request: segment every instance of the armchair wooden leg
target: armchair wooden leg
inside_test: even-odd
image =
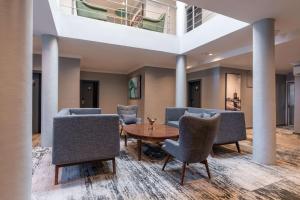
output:
[[[124,138],[125,147],[127,147],[127,135],[125,133]]]
[[[122,135],[123,129],[123,125],[121,125],[120,136]]]
[[[54,185],[57,185],[58,184],[58,180],[59,168],[56,164],[55,166],[55,174]]]
[[[138,139],[137,142],[138,158],[139,162],[141,160],[142,148],[142,143],[141,139]]]
[[[209,179],[211,179],[211,177],[208,164],[207,160],[205,160],[201,162],[205,165],[206,169]]]
[[[238,142],[235,143],[239,154],[240,153],[241,153],[240,147]]]
[[[188,163],[184,162],[182,168],[181,180],[180,184],[183,185],[185,175],[186,165]]]
[[[162,171],[164,171],[164,170],[166,166],[166,165],[171,157],[171,156],[172,155],[168,154],[165,160],[165,162],[163,166]]]
[[[113,172],[113,174],[116,174],[116,162],[114,157],[112,160]]]

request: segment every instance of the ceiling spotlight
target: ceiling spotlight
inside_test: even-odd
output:
[[[207,54],[210,56],[215,55],[212,53]]]
[[[185,68],[189,69],[193,67],[192,66],[188,66]]]

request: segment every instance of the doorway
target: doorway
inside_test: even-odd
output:
[[[189,81],[188,84],[188,106],[191,107],[201,107],[201,80],[197,80],[195,81]]]
[[[294,115],[295,99],[295,83],[293,82],[287,82],[287,124],[288,126],[293,125],[294,125]]]
[[[32,133],[41,133],[41,73],[37,73],[35,72],[33,73],[32,82]]]
[[[82,80],[80,82],[80,107],[83,108],[98,108],[99,92],[99,83],[98,81],[94,81]]]

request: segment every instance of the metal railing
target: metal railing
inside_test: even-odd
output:
[[[216,15],[216,13],[194,6],[187,6],[186,9],[187,13],[187,17],[186,30],[188,32],[199,26],[203,24],[209,20],[214,16]]]
[[[78,13],[85,13],[85,17],[94,16],[89,18],[95,18],[100,12],[104,12],[100,15],[104,16],[101,20],[124,25],[129,26],[141,28],[164,33],[175,34],[176,12],[176,1],[170,0],[171,4],[164,3],[157,0],[66,0],[60,1],[60,6],[63,12],[68,14],[75,15],[81,15]],[[84,3],[86,8],[81,8],[77,7],[77,3]]]

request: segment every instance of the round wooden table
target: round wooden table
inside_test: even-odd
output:
[[[142,140],[154,142],[161,142],[165,140],[166,139],[177,139],[179,136],[179,132],[177,128],[172,127],[162,124],[154,124],[153,128],[148,124],[134,124],[130,125],[125,125],[123,129],[126,133],[125,138],[125,146],[127,146],[127,136],[137,139],[138,160],[141,160],[141,152]]]

